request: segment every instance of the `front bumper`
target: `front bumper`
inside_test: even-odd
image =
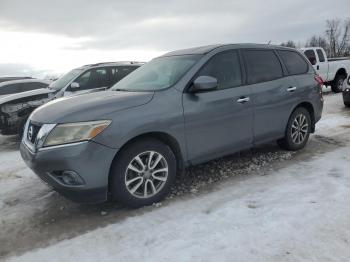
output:
[[[69,199],[78,202],[93,203],[106,201],[108,192],[108,178],[111,165],[117,150],[102,145],[91,141],[60,146],[43,148],[34,153],[23,141],[20,147],[21,155],[26,164],[46,183],[53,187],[53,189]],[[63,171],[73,171],[81,177],[84,183],[81,185],[67,185],[57,178],[56,174]]]
[[[346,88],[345,88],[342,93],[343,95],[343,99],[345,103],[350,103],[350,87]]]

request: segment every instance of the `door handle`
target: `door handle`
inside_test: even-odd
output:
[[[240,97],[237,101],[237,103],[241,103],[242,104],[250,101],[250,98],[248,97]]]
[[[286,89],[288,90],[286,91],[290,92],[294,92],[297,88],[298,87],[290,87]]]
[[[319,65],[317,65],[317,70],[319,70]]]

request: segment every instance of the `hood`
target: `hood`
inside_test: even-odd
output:
[[[42,123],[63,123],[87,121],[103,119],[106,115],[111,113],[142,105],[148,103],[153,98],[154,92],[134,92],[112,91],[106,91],[104,92],[99,92],[57,99],[46,104],[35,110],[30,117],[31,121]]]
[[[54,92],[54,90],[51,90],[47,88],[43,88],[41,89],[37,89],[29,91],[22,92],[14,94],[4,95],[0,96],[0,105],[5,103],[13,101],[18,99],[27,98],[33,96],[49,94]]]

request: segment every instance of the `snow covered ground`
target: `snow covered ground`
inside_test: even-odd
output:
[[[161,204],[136,210],[129,210],[115,204],[89,205],[74,204],[53,192],[37,178],[21,161],[18,150],[18,142],[15,137],[0,137],[0,259],[11,261],[74,261],[78,258],[83,261],[272,261],[347,261],[350,254],[350,209],[348,203],[350,195],[350,110],[344,108],[340,95],[328,94],[325,98],[325,114],[305,150],[295,153],[286,152],[271,144],[214,161],[189,169],[183,177],[179,177],[170,197]]]

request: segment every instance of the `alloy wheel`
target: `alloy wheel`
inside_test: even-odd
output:
[[[147,151],[139,154],[131,160],[126,170],[125,175],[125,184],[128,191],[134,196],[140,198],[148,198],[152,197],[158,193],[164,186],[167,180],[169,171],[168,164],[164,156],[158,152],[152,151]]]
[[[341,77],[338,81],[338,90],[341,91],[342,91],[344,83],[344,79],[342,78]]]
[[[308,130],[309,126],[306,116],[302,114],[300,114],[296,116],[294,120],[291,128],[292,128],[291,134],[293,142],[296,144],[302,144],[305,140],[308,134]]]

